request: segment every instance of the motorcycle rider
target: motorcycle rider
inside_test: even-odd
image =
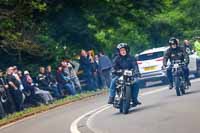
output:
[[[191,85],[189,78],[189,71],[188,67],[189,61],[189,57],[188,55],[182,47],[178,45],[178,42],[176,38],[173,37],[169,39],[169,46],[170,46],[168,50],[166,52],[164,56],[163,64],[163,68],[165,69],[167,65],[167,63],[169,59],[171,64],[173,60],[180,60],[186,64],[183,67],[183,68],[185,79],[189,86],[190,85]],[[172,71],[172,67],[168,67],[167,70],[167,75],[169,82],[169,89],[172,89],[173,87],[173,80]]]
[[[139,74],[138,68],[137,64],[136,59],[129,54],[130,49],[128,45],[125,43],[119,43],[117,46],[117,50],[119,54],[116,56],[113,62],[113,68],[115,71],[119,70],[132,69],[137,73]],[[112,79],[111,84],[109,90],[109,97],[108,104],[112,104],[114,101],[115,94],[116,90],[115,86],[116,80],[120,77],[116,75],[114,75]],[[137,81],[133,84],[132,89],[132,104],[136,106],[141,104],[142,103],[138,101],[139,86],[137,82]]]

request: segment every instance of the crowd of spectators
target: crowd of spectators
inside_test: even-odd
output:
[[[103,52],[99,52],[96,56],[92,50],[87,51],[85,50],[81,50],[79,62],[78,63],[72,60],[68,60],[64,59],[60,62],[56,69],[52,71],[52,67],[49,65],[45,67],[41,66],[38,71],[37,76],[33,77],[31,73],[27,70],[22,71],[16,66],[10,66],[4,71],[0,69],[0,118],[2,118],[9,114],[20,111],[24,110],[24,108],[35,106],[39,106],[44,104],[47,105],[58,99],[61,99],[69,95],[74,95],[86,91],[96,91],[97,89],[108,88],[110,84],[112,63],[108,56],[106,56]]]

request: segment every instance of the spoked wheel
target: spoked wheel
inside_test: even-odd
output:
[[[129,85],[128,87],[126,87],[125,97],[122,102],[122,107],[123,111],[121,111],[125,114],[127,114],[129,111],[130,106],[131,94],[131,89]]]

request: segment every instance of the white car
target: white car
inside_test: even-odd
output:
[[[138,67],[139,67],[139,71],[141,74],[141,76],[140,81],[143,86],[145,86],[146,82],[149,81],[161,80],[162,81],[165,83],[167,82],[166,73],[166,71],[162,70],[164,54],[165,52],[169,47],[158,47],[160,48],[155,48],[147,50],[144,51],[136,55]],[[199,75],[199,70],[200,66],[198,65],[197,61],[199,58],[196,54],[195,52],[194,54],[190,55],[190,61],[189,65],[190,73],[195,73],[193,74]]]

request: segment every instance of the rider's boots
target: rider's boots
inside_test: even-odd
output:
[[[169,83],[169,89],[171,90],[173,87],[173,83]]]
[[[108,104],[113,104],[114,100],[114,97],[109,97]]]

